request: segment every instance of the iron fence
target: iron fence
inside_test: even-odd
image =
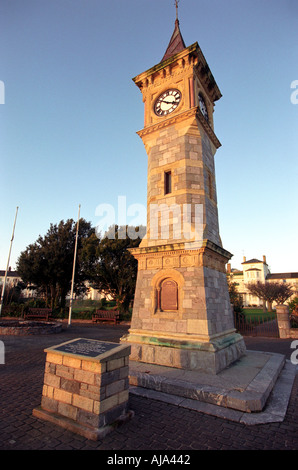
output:
[[[279,333],[276,315],[273,311],[270,315],[266,314],[262,315],[260,314],[253,316],[241,314],[241,315],[234,314],[234,322],[236,330],[243,335],[252,336],[277,337],[275,338],[279,338]]]

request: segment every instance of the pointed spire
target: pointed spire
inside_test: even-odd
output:
[[[180,52],[186,47],[179,27],[178,12],[178,0],[175,0],[176,9],[176,13],[175,28],[171,38],[167,49],[162,59],[162,61],[163,61]]]

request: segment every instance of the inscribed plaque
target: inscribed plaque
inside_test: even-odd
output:
[[[162,283],[161,288],[161,309],[164,310],[177,310],[178,308],[178,288],[176,282],[172,280],[167,279]]]

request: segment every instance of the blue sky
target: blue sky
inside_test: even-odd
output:
[[[51,224],[70,218],[76,219],[80,203],[82,216],[96,226],[99,220],[95,209],[102,204],[110,204],[117,208],[118,196],[125,196],[127,205],[136,204],[146,205],[147,157],[142,141],[135,133],[143,127],[143,98],[131,78],[160,62],[173,32],[175,17],[175,0],[0,0],[0,81],[5,85],[5,103],[0,105],[0,181],[2,200],[0,211],[0,269],[5,269],[7,261],[16,205],[19,209],[10,263],[13,269],[20,252],[46,232]],[[272,272],[298,272],[297,162],[298,138],[298,104],[291,103],[291,83],[298,79],[297,0],[181,0],[179,7],[180,28],[186,45],[199,43],[223,96],[216,104],[214,117],[215,131],[222,144],[215,157],[220,230],[223,246],[233,254],[232,267],[240,268],[243,256],[261,259],[265,254]]]

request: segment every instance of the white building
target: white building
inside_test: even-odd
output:
[[[257,297],[254,296],[249,293],[245,286],[251,282],[255,282],[259,281],[263,283],[266,281],[269,282],[286,282],[293,285],[296,292],[293,297],[297,296],[298,286],[298,272],[290,273],[279,273],[271,274],[266,260],[266,256],[263,256],[263,261],[256,259],[246,260],[246,257],[243,258],[242,266],[242,270],[232,269],[230,262],[227,266],[227,273],[230,277],[231,281],[235,283],[237,290],[243,297],[243,306],[250,306],[263,307],[263,301]]]
[[[7,289],[11,288],[15,286],[20,282],[22,282],[22,280],[17,271],[13,271],[9,266],[8,272],[7,270],[6,284],[5,289]],[[5,279],[5,275],[6,271],[4,270],[0,270],[0,295],[1,297],[2,287],[3,286]],[[22,296],[27,298],[33,296],[33,291],[29,289],[23,289],[22,292]]]
[[[84,296],[83,295],[83,300],[99,300],[105,297],[110,301],[110,295],[105,295],[99,291],[90,287],[89,283],[86,281],[87,290]],[[13,271],[10,267],[7,273],[6,284],[6,289],[16,286],[18,282],[22,282],[22,278],[20,276],[17,271]],[[22,297],[26,298],[35,297],[36,295],[36,291],[29,289],[22,289]],[[5,270],[0,270],[0,296],[1,298],[2,285],[4,284],[5,276]],[[69,298],[69,295],[66,297]]]

